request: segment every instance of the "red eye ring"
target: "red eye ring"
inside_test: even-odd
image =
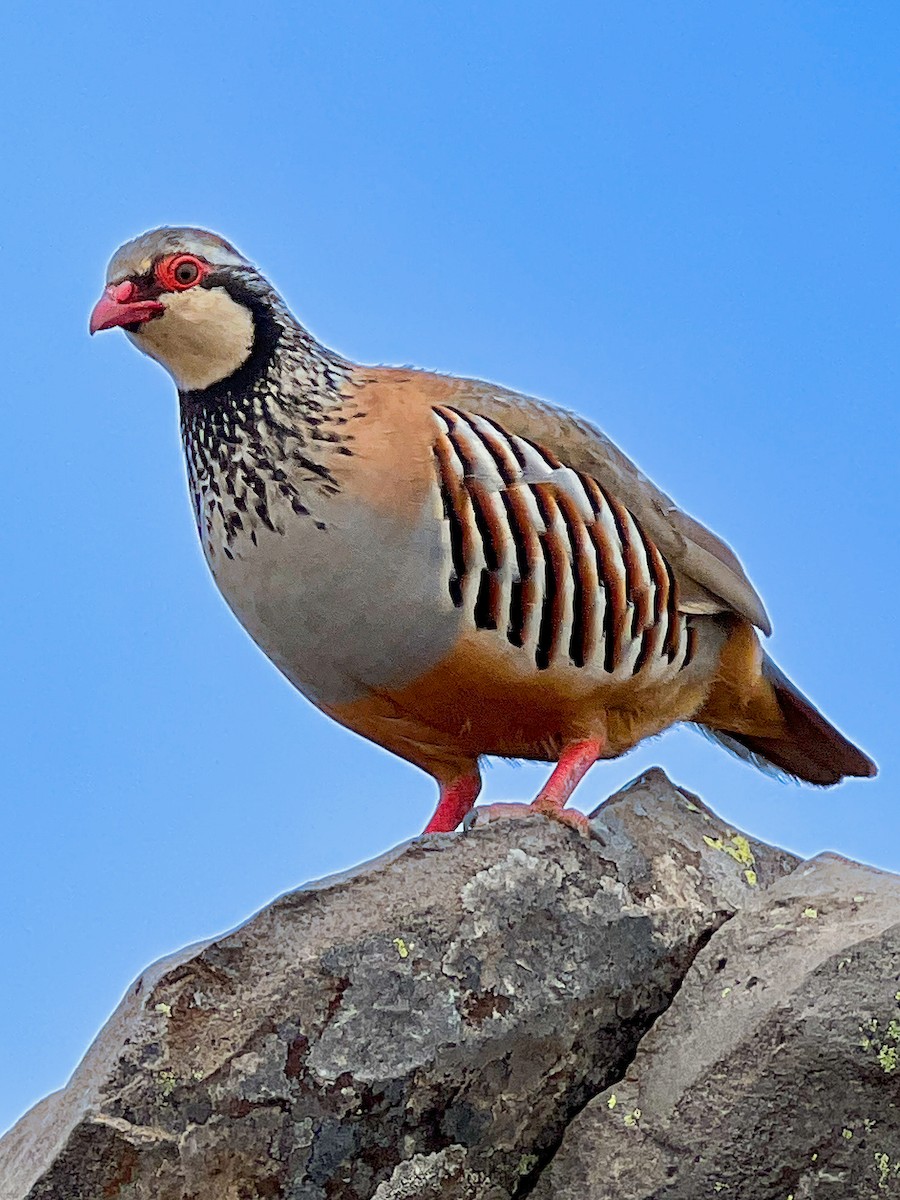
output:
[[[200,282],[209,269],[208,265],[196,256],[188,254],[177,254],[161,260],[156,267],[156,274],[159,284],[167,291],[185,291]]]

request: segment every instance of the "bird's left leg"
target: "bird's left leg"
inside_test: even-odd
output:
[[[456,829],[474,805],[481,788],[481,778],[477,765],[471,771],[448,781],[439,781],[440,794],[437,807],[431,819],[423,832],[427,834],[437,832],[450,832]]]
[[[549,779],[531,805],[516,803],[498,803],[484,806],[473,811],[474,825],[508,817],[527,816],[537,812],[589,836],[590,830],[588,818],[580,812],[565,808],[566,803],[581,780],[602,753],[604,742],[596,738],[571,743],[563,750]]]
[[[562,753],[549,779],[531,805],[531,809],[587,834],[590,830],[588,818],[580,812],[564,808],[567,802],[580,781],[599,757],[603,748],[603,742],[597,738],[570,744]]]

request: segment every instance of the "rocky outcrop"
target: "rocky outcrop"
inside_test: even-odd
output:
[[[593,1099],[568,1127],[561,1147],[535,1189],[534,1200],[652,1200],[687,1200],[716,1195],[764,1200],[840,1200],[900,1196],[900,879],[824,854],[758,894],[714,936],[695,961],[673,1003],[642,1042],[624,1076]]]
[[[900,1186],[900,947],[900,880],[826,855],[807,864],[727,828],[705,806],[654,770],[599,808],[591,841],[538,817],[418,839],[369,864],[284,896],[232,933],[158,963],[134,985],[66,1087],[37,1106],[0,1143],[0,1200],[256,1200],[396,1200],[406,1197],[506,1200],[515,1196],[687,1200],[720,1194],[752,1200],[880,1196]]]

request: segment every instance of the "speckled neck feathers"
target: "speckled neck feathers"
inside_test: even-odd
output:
[[[215,555],[218,542],[227,557],[233,557],[235,543],[247,539],[256,545],[262,529],[281,534],[290,513],[325,526],[322,501],[340,490],[331,466],[336,455],[349,455],[342,387],[352,368],[345,360],[316,341],[290,314],[273,291],[261,297],[250,281],[240,299],[254,314],[254,337],[249,356],[233,374],[203,390],[179,392],[182,437],[198,529],[208,554]]]

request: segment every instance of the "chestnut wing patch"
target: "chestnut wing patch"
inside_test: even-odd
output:
[[[538,671],[563,662],[620,679],[642,672],[677,671],[689,661],[691,639],[686,617],[679,611],[677,583],[669,565],[632,516],[596,480],[571,469],[539,444],[509,433],[492,420],[448,406],[435,407],[434,460],[445,525],[447,589],[454,606],[465,611],[476,629],[496,631],[532,658]]]

